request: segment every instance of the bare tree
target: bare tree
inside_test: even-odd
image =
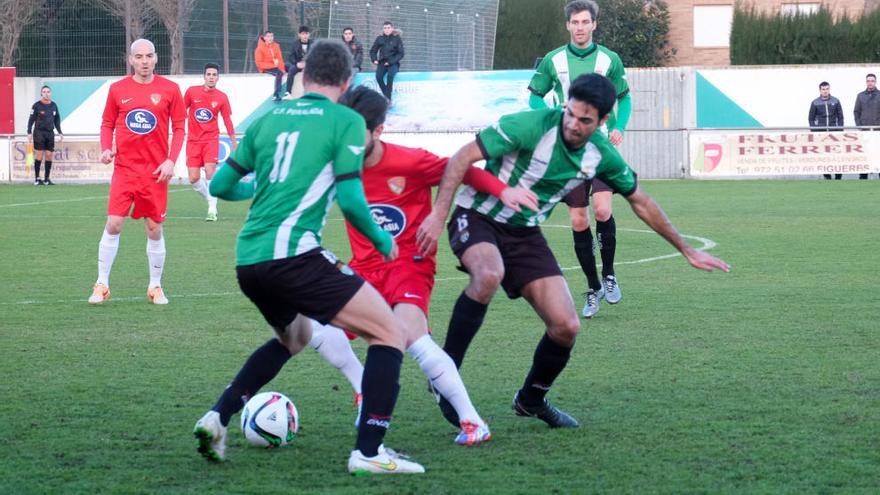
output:
[[[124,23],[128,17],[126,48],[135,40],[143,37],[146,32],[156,23],[156,17],[151,7],[148,3],[141,0],[95,0],[98,4],[110,12],[112,16]]]
[[[0,0],[0,66],[12,66],[15,61],[20,37],[23,31],[34,19],[42,6],[42,2],[34,0]]]
[[[172,52],[171,56],[170,73],[175,74],[182,74],[184,67],[184,48],[183,35],[188,30],[196,0],[148,0],[146,1],[162,20],[168,33]]]
[[[314,35],[319,34],[319,29],[318,22],[320,18],[320,4],[314,1],[290,0],[285,3],[286,9],[286,16],[290,26],[295,31],[302,25],[308,25],[312,30]],[[300,14],[304,14],[302,19]]]

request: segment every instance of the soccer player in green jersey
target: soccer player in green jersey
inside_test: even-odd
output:
[[[570,34],[570,43],[548,53],[543,59],[529,85],[531,96],[528,104],[535,109],[546,108],[544,97],[551,90],[554,96],[553,100],[560,104],[565,100],[570,81],[584,73],[597,73],[608,77],[614,85],[617,96],[616,112],[611,111],[607,125],[601,129],[608,130],[609,141],[616,146],[623,141],[623,133],[631,114],[632,103],[623,65],[618,55],[604,46],[593,42],[593,33],[597,26],[598,6],[591,0],[576,0],[565,6],[566,27]],[[600,299],[604,298],[611,304],[617,304],[622,297],[614,269],[614,259],[616,251],[616,224],[612,212],[612,188],[600,179],[594,179],[571,191],[563,200],[569,207],[576,255],[587,279],[588,289],[582,315],[588,319],[598,312]],[[602,260],[602,282],[598,276],[596,266],[595,252],[587,207],[591,202],[596,220],[596,235]]]
[[[349,51],[339,40],[321,40],[308,53],[303,75],[306,94],[300,99],[282,103],[250,126],[238,149],[212,179],[210,194],[226,200],[253,199],[247,219],[238,236],[236,249],[237,275],[240,287],[272,327],[276,336],[254,352],[220,397],[215,406],[198,421],[194,430],[200,454],[215,462],[224,459],[226,429],[232,415],[241,410],[245,401],[276,376],[287,360],[310,342],[312,332],[310,319],[349,329],[369,342],[362,383],[364,399],[355,450],[350,454],[348,468],[351,473],[424,473],[423,467],[383,447],[382,441],[390,423],[399,388],[398,382],[405,340],[403,330],[379,292],[321,246],[321,233],[335,196],[346,219],[371,242],[388,261],[395,259],[398,251],[393,238],[373,222],[360,178],[366,131],[363,117],[336,102],[349,85],[352,63]],[[252,171],[256,180],[247,183],[239,180]]]
[[[688,245],[652,198],[641,189],[634,173],[599,127],[606,122],[616,96],[615,88],[606,77],[592,73],[576,77],[570,88],[566,107],[524,112],[503,116],[497,123],[479,133],[476,140],[464,146],[451,158],[439,188],[432,213],[423,221],[418,231],[418,241],[423,254],[433,251],[451,204],[453,195],[469,166],[478,161],[486,159],[486,170],[511,186],[527,187],[538,196],[538,210],[514,212],[494,198],[466,186],[456,197],[457,206],[448,225],[451,248],[469,275],[469,283],[454,305],[444,348],[460,368],[468,345],[482,324],[488,305],[500,285],[511,298],[524,297],[544,322],[546,329],[535,351],[532,366],[512,403],[516,415],[537,417],[552,427],[578,427],[577,420],[553,406],[545,398],[554,381],[566,366],[580,326],[578,315],[562,273],[539,227],[562,197],[584,181],[598,176],[627,199],[636,215],[680,251],[691,265],[699,269],[730,271],[725,262]]]

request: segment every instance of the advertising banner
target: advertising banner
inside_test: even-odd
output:
[[[689,135],[690,157],[690,172],[693,177],[764,176],[875,173],[880,172],[880,132],[860,131],[832,132],[720,132],[694,132]]]
[[[55,150],[52,156],[53,163],[52,172],[52,179],[57,181],[72,180],[83,182],[106,182],[110,179],[113,169],[112,165],[106,165],[100,162],[101,152],[99,140],[82,141],[65,139],[61,142],[56,141]],[[33,181],[34,177],[33,167],[27,161],[28,139],[16,139],[9,141],[9,155],[11,167],[11,181]]]

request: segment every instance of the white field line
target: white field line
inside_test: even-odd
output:
[[[50,301],[27,300],[21,301],[0,303],[0,306],[48,304],[86,303],[87,296],[81,298]],[[201,298],[224,297],[241,295],[238,291],[188,294],[171,294],[169,299],[186,298],[196,299]],[[619,261],[614,263],[619,265],[628,264],[638,264],[645,263],[678,257],[680,253],[669,254],[627,261]],[[681,234],[684,238],[698,241],[703,244],[696,249],[703,251],[714,248],[717,244],[709,239],[693,235]],[[139,296],[111,297],[111,302],[146,302],[146,295]],[[469,278],[465,275],[460,276],[435,278],[435,282],[465,280]],[[654,234],[654,230],[619,228],[618,230],[641,233]],[[571,228],[567,225],[559,225],[549,224],[542,227],[549,228]],[[560,268],[564,271],[579,270],[580,266]]]
[[[88,201],[101,199],[106,201],[108,197],[106,194],[101,196],[96,196],[76,198],[72,198],[53,200],[49,200],[36,202],[7,204],[0,204],[0,208],[6,208],[41,205],[49,204]],[[190,190],[189,188],[179,188],[175,189],[170,189],[168,193],[173,193]],[[51,186],[55,188],[60,186]],[[46,185],[41,187],[47,187]]]

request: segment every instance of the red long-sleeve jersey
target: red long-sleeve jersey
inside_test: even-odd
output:
[[[157,166],[167,159],[176,160],[182,148],[185,134],[184,125],[186,115],[179,85],[157,74],[149,84],[138,83],[130,76],[114,83],[110,87],[102,119],[101,130],[101,150],[112,149],[114,134],[116,141],[116,155],[114,165],[116,169],[124,169],[140,175],[151,175]],[[172,130],[172,139],[169,147],[169,126]]]
[[[188,113],[187,124],[187,134],[189,142],[210,142],[219,139],[219,128],[218,115],[222,116],[228,135],[234,136],[234,129],[231,117],[231,109],[227,95],[223,92],[215,88],[207,89],[202,85],[189,87],[186,91],[184,97],[184,103]]]

